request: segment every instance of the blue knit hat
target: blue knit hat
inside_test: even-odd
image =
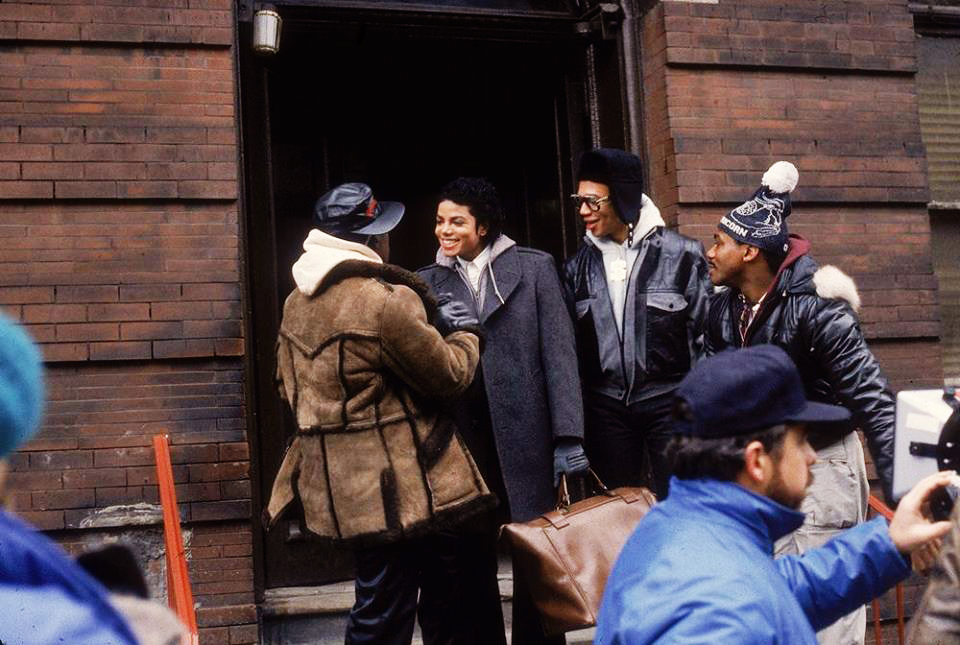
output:
[[[788,240],[789,234],[786,220],[791,212],[791,202],[790,193],[798,184],[798,171],[792,163],[785,161],[778,161],[772,165],[762,177],[761,187],[745,202],[721,218],[718,227],[734,239],[742,243],[757,247],[776,256],[782,256],[786,254],[789,244]]]
[[[23,330],[4,316],[0,314],[0,458],[4,457],[32,436],[38,428],[43,407],[44,393],[41,358],[38,349]]]

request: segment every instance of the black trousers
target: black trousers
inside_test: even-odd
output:
[[[591,466],[607,487],[632,486],[648,486],[660,500],[666,497],[671,468],[665,456],[665,448],[671,437],[671,414],[674,393],[670,392],[628,405],[611,397],[589,392],[584,396],[585,420],[585,448]]]
[[[462,526],[415,540],[356,551],[355,603],[349,615],[345,641],[347,645],[409,645],[414,631],[414,619],[418,618],[424,643],[428,645],[505,645],[502,609],[497,581],[496,532],[488,529],[492,524],[492,512],[467,520]]]

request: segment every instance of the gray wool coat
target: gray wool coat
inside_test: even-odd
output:
[[[583,438],[583,412],[573,330],[552,256],[543,252],[519,246],[502,234],[491,246],[491,258],[483,285],[485,289],[482,311],[476,312],[486,331],[486,344],[481,357],[481,366],[494,440],[513,521],[526,521],[552,509],[556,502],[556,493],[553,487],[553,448],[558,437]],[[447,293],[476,310],[477,306],[469,286],[456,268],[456,260],[438,254],[438,262],[420,270],[420,274],[437,294]]]

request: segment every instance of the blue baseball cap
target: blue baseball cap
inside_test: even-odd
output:
[[[38,429],[44,401],[44,392],[41,357],[38,349],[23,329],[0,314],[0,458],[4,457],[32,436]]]
[[[739,436],[756,432],[785,423],[837,423],[851,418],[849,411],[840,406],[808,401],[799,372],[786,352],[775,345],[758,345],[742,349],[727,350],[698,362],[682,381],[676,392],[678,414],[674,421],[674,431],[679,434],[707,439]]]

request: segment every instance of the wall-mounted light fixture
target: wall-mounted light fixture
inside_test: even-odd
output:
[[[257,5],[254,15],[253,36],[253,48],[256,52],[266,54],[276,54],[279,49],[280,36],[282,21],[274,6],[267,4]]]

